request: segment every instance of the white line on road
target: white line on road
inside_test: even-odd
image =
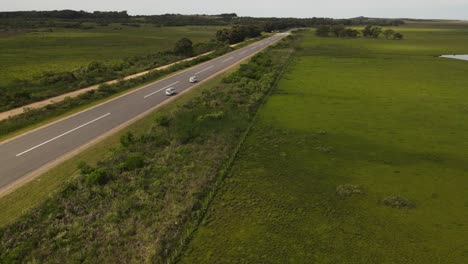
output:
[[[64,133],[46,141],[38,145],[20,153],[15,156],[18,157],[24,154],[42,146],[55,140],[66,135],[83,127],[99,120],[111,114],[112,113],[108,113],[104,115],[88,122],[75,128]]]
[[[203,70],[196,73],[194,74],[197,75],[210,69],[214,67],[215,66],[211,66]]]
[[[234,58],[235,57],[231,57],[229,58],[222,61],[222,62],[226,62]]]
[[[256,48],[256,46],[254,46],[250,48],[252,50]]]
[[[149,97],[161,91],[174,85],[180,82],[181,81],[177,81],[177,82],[171,84],[167,86],[164,86],[166,87],[160,89],[145,96],[143,97],[145,98]]]
[[[241,55],[247,52],[247,50],[242,52],[239,54]]]

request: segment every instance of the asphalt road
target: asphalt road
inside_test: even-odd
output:
[[[256,53],[282,38],[286,34],[278,34],[204,63],[140,89],[130,92],[123,96],[57,122],[43,127],[10,140],[0,143],[0,192],[14,185],[24,178],[43,170],[59,159],[87,144],[96,140],[108,132],[127,123],[170,98],[165,95],[165,88],[174,87],[177,93],[192,88],[195,84],[189,82],[190,76],[197,75],[200,82],[212,76],[219,74],[231,66]]]

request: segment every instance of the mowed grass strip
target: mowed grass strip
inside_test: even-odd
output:
[[[435,56],[451,50],[468,54],[466,26],[439,25],[434,31],[431,27],[422,25],[401,28],[407,39],[401,42],[384,40],[317,38],[312,31],[308,33],[301,47],[296,53],[295,61],[281,81],[279,87],[260,112],[260,118],[248,138],[233,168],[232,174],[217,197],[184,256],[183,263],[462,263],[468,262],[468,192],[468,142],[466,117],[468,94],[468,62],[440,59]]]
[[[13,79],[29,79],[40,73],[47,71],[70,71],[86,65],[93,61],[114,62],[133,56],[159,52],[173,49],[175,42],[184,37],[190,38],[195,43],[208,42],[221,27],[213,26],[156,27],[152,25],[144,25],[137,27],[124,26],[114,23],[107,26],[97,26],[90,30],[78,29],[51,29],[45,28],[29,32],[9,35],[0,35],[0,85],[8,85]]]

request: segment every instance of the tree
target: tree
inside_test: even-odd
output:
[[[315,34],[320,37],[328,37],[330,33],[330,26],[322,25],[323,26],[319,26],[316,31]]]
[[[346,28],[345,30],[341,31],[340,36],[340,37],[357,38],[359,34],[359,31],[351,28]]]
[[[216,39],[219,41],[224,43],[229,41],[229,30],[227,29],[223,29],[218,31],[217,31],[216,35]]]
[[[245,28],[236,26],[231,29],[228,36],[230,44],[233,44],[241,42],[245,40],[246,34]]]
[[[192,56],[193,54],[193,44],[191,40],[187,38],[183,38],[176,42],[174,49],[174,53],[180,55],[188,56]]]
[[[388,29],[384,31],[383,34],[385,35],[386,39],[389,39],[393,37],[395,33],[395,31],[391,29]]]
[[[382,29],[379,27],[372,27],[371,32],[371,36],[374,38],[378,38],[382,32]]]
[[[362,33],[364,37],[368,37],[372,36],[372,26],[370,25],[366,26],[362,31]]]
[[[393,35],[393,39],[398,40],[402,40],[404,38],[403,34],[396,32],[398,33],[396,33]]]
[[[362,32],[364,37],[369,37],[378,38],[382,32],[382,29],[379,27],[374,27],[370,25],[367,25]]]
[[[346,28],[342,25],[336,25],[332,27],[331,28],[331,32],[337,37],[343,36],[342,35],[342,33],[345,29]]]

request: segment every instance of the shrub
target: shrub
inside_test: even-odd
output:
[[[315,34],[320,37],[328,37],[330,33],[331,29],[330,26],[322,25],[324,26],[319,26],[316,31]]]
[[[391,29],[388,29],[384,31],[383,34],[385,35],[386,39],[389,39],[393,37],[395,33],[395,31]]]
[[[103,167],[104,168],[99,168],[91,172],[86,178],[86,182],[90,185],[103,185],[107,183],[108,179],[108,175],[107,168]]]
[[[399,196],[391,196],[386,198],[382,201],[384,205],[399,209],[404,208],[413,208],[415,207],[414,203],[403,197]]]
[[[160,115],[162,116],[158,116],[155,121],[157,125],[164,127],[166,127],[170,124],[171,118],[169,116],[165,115]]]
[[[134,143],[134,136],[132,132],[126,132],[125,134],[120,137],[120,142],[123,147],[127,148],[132,144]]]
[[[403,34],[396,32],[398,33],[396,33],[393,35],[393,39],[398,40],[400,40],[404,38]]]
[[[81,174],[84,175],[90,174],[94,169],[84,161],[80,161],[78,165],[78,169],[79,169]]]
[[[345,185],[340,185],[336,188],[336,192],[338,196],[343,197],[349,197],[355,194],[362,194],[363,192],[361,188],[359,186],[355,185],[347,184],[343,184]]]
[[[128,155],[127,159],[124,164],[124,169],[127,170],[134,170],[138,168],[142,168],[144,165],[144,158],[142,154],[138,153],[134,153],[129,155]]]
[[[382,32],[382,28],[380,27],[368,25],[362,31],[363,36],[366,37],[378,38]]]

